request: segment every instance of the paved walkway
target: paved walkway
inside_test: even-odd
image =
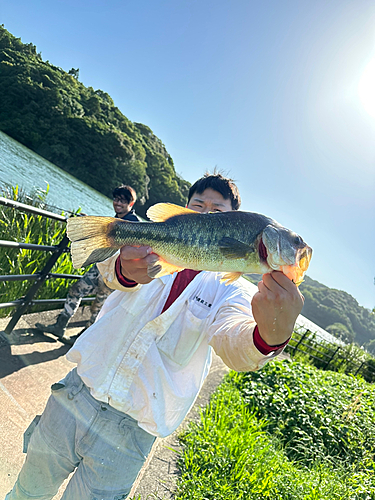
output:
[[[0,319],[0,500],[2,500],[14,484],[25,457],[22,451],[23,433],[35,416],[41,413],[49,396],[51,384],[62,378],[74,365],[66,360],[65,355],[70,346],[57,341],[53,336],[43,336],[35,327],[36,321],[50,323],[57,317],[57,312],[36,313],[23,316],[10,336],[3,331],[10,319]],[[176,463],[177,453],[169,449],[180,450],[177,437],[186,423],[193,418],[197,418],[199,408],[206,405],[210,395],[220,382],[223,376],[228,370],[219,358],[215,357],[211,371],[196,403],[185,422],[175,433],[163,440],[157,440],[147,462],[138,479],[129,498],[154,499],[173,499],[177,474]],[[74,317],[67,331],[67,336],[77,335],[90,315],[88,309],[81,308]],[[60,499],[65,486],[63,484],[55,500]]]

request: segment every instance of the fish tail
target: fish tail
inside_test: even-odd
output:
[[[112,217],[90,216],[84,217],[78,217],[70,218],[67,223],[67,235],[72,243],[71,246],[71,254],[74,268],[78,268],[87,266],[95,262],[100,262],[110,257],[116,253],[119,247],[115,245],[113,236],[111,238],[111,230],[114,224],[118,220]]]

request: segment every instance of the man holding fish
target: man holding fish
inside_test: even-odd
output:
[[[303,306],[303,298],[296,285],[301,281],[311,259],[311,250],[299,236],[265,216],[238,211],[240,204],[238,189],[232,181],[218,174],[206,174],[190,188],[187,209],[163,203],[150,208],[148,214],[153,223],[126,223],[107,218],[78,218],[69,220],[68,234],[72,241],[73,262],[77,267],[101,260],[98,266],[107,285],[115,290],[106,301],[96,321],[76,342],[66,357],[77,365],[62,381],[52,386],[52,394],[39,423],[32,434],[25,464],[13,489],[5,500],[52,499],[64,479],[74,471],[61,500],[126,499],[156,437],[166,437],[179,426],[193,404],[209,371],[213,349],[230,368],[239,371],[256,370],[281,352],[291,336],[295,321]],[[265,273],[256,293],[246,279],[238,277],[244,272]]]

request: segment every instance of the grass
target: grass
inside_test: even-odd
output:
[[[208,406],[201,413],[200,422],[190,424],[188,430],[181,438],[184,449],[179,461],[181,476],[175,500],[258,500],[262,499],[305,500],[366,500],[375,499],[374,460],[374,388],[360,380],[336,374],[329,380],[329,372],[322,372],[312,367],[305,367],[299,363],[275,362],[268,365],[259,372],[242,374],[231,372],[216,392]],[[319,432],[332,438],[326,441],[316,438]],[[337,428],[341,428],[341,434],[336,437]],[[310,411],[303,410],[310,406]]]
[[[322,371],[314,367],[295,362],[276,362],[257,372],[241,373],[233,372],[230,376],[231,383],[240,390],[244,402],[255,411],[258,416],[267,420],[267,430],[278,438],[284,447],[289,458],[309,465],[317,459],[331,458],[349,464],[366,463],[373,458],[375,451],[375,443],[374,386],[359,378],[328,371]]]
[[[64,236],[66,228],[65,223],[44,217],[30,214],[16,210],[10,207],[0,205],[0,239],[4,240],[45,245],[57,245]],[[51,252],[0,247],[0,275],[33,274],[42,270],[50,256]],[[1,196],[45,209],[48,190],[37,192],[30,196],[20,191],[17,186],[2,189]],[[0,282],[0,303],[13,301],[25,295],[33,282],[29,281],[20,281],[8,282]],[[69,287],[74,283],[70,280],[58,279],[50,279],[45,282],[35,298],[65,298]],[[73,268],[69,253],[64,253],[58,260],[51,272],[65,274],[83,274],[84,270],[78,271]],[[0,318],[9,315],[14,309],[0,309]],[[30,310],[37,310],[37,305]]]

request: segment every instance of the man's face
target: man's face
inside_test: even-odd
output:
[[[114,197],[113,200],[113,207],[115,212],[117,216],[121,218],[128,214],[131,209],[133,205],[133,203],[128,203],[124,198],[118,197]]]
[[[226,199],[218,192],[208,187],[202,194],[194,193],[189,202],[187,208],[201,213],[216,212],[223,212],[232,211],[232,208],[230,199]]]

